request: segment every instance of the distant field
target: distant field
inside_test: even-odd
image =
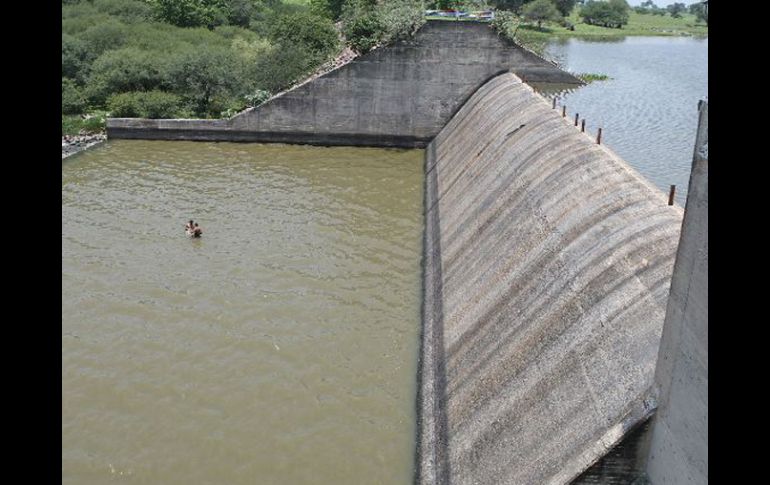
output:
[[[705,24],[697,23],[694,15],[685,14],[679,19],[672,18],[668,15],[664,16],[644,15],[631,11],[629,15],[629,22],[621,29],[616,29],[584,24],[578,14],[578,8],[567,19],[575,26],[575,30],[571,31],[554,23],[549,23],[540,31],[533,25],[522,25],[519,33],[528,40],[543,41],[552,36],[565,37],[613,38],[628,36],[708,36],[708,28]],[[474,19],[462,18],[457,19],[448,17],[428,16],[428,20],[463,21],[478,21]]]
[[[615,29],[583,24],[575,9],[568,19],[575,27],[575,31],[570,31],[562,27],[554,25],[552,27],[552,35],[582,37],[591,37],[640,35],[644,36],[667,35],[673,36],[682,35],[708,35],[708,28],[705,24],[697,23],[694,15],[685,14],[680,18],[676,19],[669,16],[644,15],[631,11],[628,24],[621,29]]]

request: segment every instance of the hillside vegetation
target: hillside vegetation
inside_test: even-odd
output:
[[[393,0],[379,3],[373,0],[181,0],[62,0],[62,134],[99,130],[103,125],[105,116],[163,118],[195,117],[210,118],[228,117],[249,106],[255,106],[306,77],[339,54],[346,44],[361,52],[410,34],[422,25],[424,4],[417,0]]]

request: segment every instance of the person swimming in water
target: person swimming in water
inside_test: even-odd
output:
[[[185,226],[185,231],[188,236],[193,237],[200,237],[202,234],[202,229],[198,223],[194,223],[191,219]]]

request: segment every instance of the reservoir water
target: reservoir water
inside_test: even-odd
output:
[[[608,75],[611,79],[604,81],[596,81],[573,91],[560,94],[559,106],[566,105],[570,120],[577,113],[587,121],[586,130],[595,136],[598,127],[602,127],[602,142],[667,194],[671,184],[677,185],[676,200],[681,206],[685,204],[698,120],[697,102],[708,96],[708,39],[673,37],[628,37],[617,41],[590,41],[582,39],[567,39],[549,44],[546,50],[547,55],[558,62],[562,68],[574,73],[592,73]]]
[[[216,143],[118,140],[80,154],[62,163],[62,481],[67,484],[140,483],[185,484],[381,484],[410,483],[413,475],[423,213],[423,151]],[[202,239],[187,239],[183,226],[192,217],[204,228]]]
[[[415,446],[415,399],[420,316],[424,165],[422,151],[245,144],[117,140],[62,162],[62,481],[67,484],[140,483],[185,484],[404,484],[412,482]],[[677,201],[684,205],[697,123],[697,101],[707,95],[707,39],[630,38],[615,43],[567,40],[549,45],[548,54],[572,72],[608,74],[611,78],[562,94],[559,102],[588,120],[588,131],[603,127],[603,142],[663,191],[677,184]],[[183,224],[192,217],[204,227],[202,239],[186,239]]]

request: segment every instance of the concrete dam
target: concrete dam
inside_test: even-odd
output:
[[[650,446],[643,437],[635,454],[640,465],[614,481],[586,478],[585,474],[627,437],[649,427],[661,393],[665,394],[666,428],[654,431],[653,461],[661,483],[687,483],[683,476],[707,477],[707,460],[669,457],[667,452],[689,439],[681,425],[684,399],[670,378],[674,370],[661,369],[659,354],[687,360],[693,352],[700,352],[700,381],[707,385],[707,349],[688,340],[696,350],[680,350],[681,331],[664,331],[664,321],[681,319],[668,299],[684,215],[682,208],[668,205],[666,196],[604,146],[578,129],[524,82],[581,83],[578,79],[526,50],[502,40],[487,25],[461,22],[428,22],[413,39],[382,48],[228,120],[107,120],[109,138],[183,139],[425,148],[425,215],[422,330],[418,387],[418,428],[415,481],[420,484],[514,484],[627,483],[645,465]],[[678,302],[687,301],[692,290],[700,306],[693,319],[701,334],[707,331],[707,247],[694,242],[700,259],[680,254],[685,260],[706,262],[697,267],[698,285],[686,284],[689,273],[678,278]],[[704,453],[701,446],[684,447],[691,456]],[[703,238],[703,225],[692,223],[698,230],[696,238]],[[661,345],[661,335],[677,335]]]
[[[332,71],[273,98],[259,107],[247,110],[228,120],[161,120],[116,118],[108,119],[107,130],[109,138],[173,139],[216,141],[239,141],[412,148],[423,148],[432,140],[462,103],[486,80],[498,72],[511,70],[527,81],[580,86],[582,81],[521,47],[502,39],[488,25],[479,23],[433,21],[424,25],[413,38],[374,50]]]
[[[654,410],[648,395],[652,383],[683,211],[667,204],[665,196],[620,159],[573,126],[520,79],[509,73],[494,78],[473,95],[427,148],[424,332],[421,395],[420,483],[568,483],[605,454]]]

